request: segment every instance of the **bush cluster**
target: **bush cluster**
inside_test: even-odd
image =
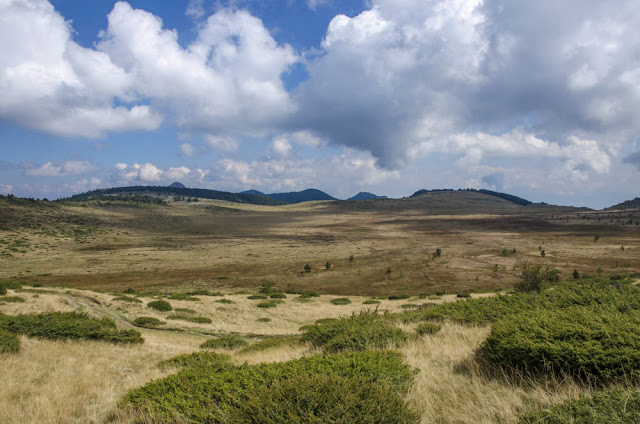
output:
[[[416,327],[416,332],[419,336],[420,335],[434,334],[441,330],[441,325],[435,323],[429,322],[423,322]]]
[[[334,353],[344,351],[362,351],[368,349],[385,348],[391,345],[399,346],[407,340],[407,334],[382,316],[369,312],[364,311],[351,317],[302,327],[302,333],[301,341],[311,343],[314,347],[322,348],[324,353]]]
[[[140,299],[129,296],[123,295],[118,295],[113,298],[112,301],[120,301],[130,303],[142,303],[142,301]]]
[[[9,353],[15,353],[19,352],[20,346],[20,341],[16,334],[15,334],[3,329],[0,329],[0,354]]]
[[[261,423],[357,423],[416,423],[417,415],[408,408],[403,399],[415,374],[403,361],[399,353],[384,351],[369,351],[322,356],[313,356],[286,362],[236,366],[231,364],[228,357],[205,352],[179,357],[165,364],[184,366],[178,373],[150,383],[127,394],[120,406],[144,412],[145,419],[157,422]]]
[[[16,296],[6,296],[1,298],[1,301],[7,303],[24,303],[25,301],[26,300],[22,297]]]
[[[243,338],[237,335],[224,335],[217,338],[210,339],[201,344],[200,348],[211,349],[226,349],[230,350],[234,349],[248,345],[248,342]]]
[[[266,339],[249,345],[242,348],[239,352],[242,353],[246,353],[262,351],[279,347],[292,346],[300,344],[300,336],[280,336]]]
[[[172,306],[167,302],[163,300],[158,300],[156,301],[152,301],[147,304],[147,306],[158,311],[165,312],[170,311],[172,310]]]
[[[333,299],[329,302],[335,305],[346,305],[351,304],[351,300],[347,298],[337,298]]]
[[[0,314],[0,328],[13,333],[53,340],[76,339],[101,340],[117,343],[142,343],[143,339],[138,331],[132,330],[118,330],[114,322],[109,318],[94,319],[83,313],[67,312],[52,312],[48,313],[10,316]]]
[[[188,294],[182,293],[177,293],[169,296],[169,299],[172,300],[194,301],[199,301],[201,300],[196,297],[194,297]]]
[[[269,300],[261,302],[259,302],[256,306],[264,309],[276,307],[280,304],[284,303],[284,300],[274,299],[273,300]]]
[[[150,328],[155,328],[161,325],[165,325],[166,323],[165,322],[152,317],[142,316],[143,317],[138,317],[132,322],[136,326]]]
[[[254,294],[256,295],[251,295],[247,297],[248,299],[253,300],[264,300],[268,299],[268,297],[267,295],[259,294]]]
[[[174,314],[167,316],[166,319],[171,320],[180,320],[194,323],[207,324],[213,323],[211,319],[207,317],[197,316],[189,316],[178,314]]]

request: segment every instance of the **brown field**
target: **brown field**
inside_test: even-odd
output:
[[[114,319],[119,327],[132,328],[135,317],[150,316],[168,323],[160,329],[141,329],[145,344],[126,347],[97,342],[59,342],[22,338],[21,354],[4,356],[0,390],[0,421],[15,423],[81,423],[130,422],[117,412],[117,402],[128,390],[171,372],[158,369],[157,362],[178,354],[197,351],[202,342],[215,335],[237,333],[251,340],[299,333],[299,327],[321,318],[344,316],[375,305],[362,305],[371,296],[412,295],[403,300],[380,299],[379,310],[403,311],[403,305],[456,300],[455,293],[474,292],[473,297],[490,295],[492,291],[511,288],[517,279],[513,267],[519,260],[540,259],[556,266],[568,277],[575,268],[582,274],[627,274],[640,271],[640,211],[593,211],[545,206],[523,208],[505,201],[473,193],[448,193],[388,202],[332,203],[318,202],[276,207],[234,204],[217,201],[179,202],[164,206],[84,203],[61,205],[12,204],[0,199],[0,280],[42,283],[46,287],[8,292],[25,299],[24,303],[3,303],[0,296],[0,313],[12,314],[75,310]],[[422,414],[422,423],[512,422],[522,410],[572,397],[589,389],[567,381],[509,383],[489,378],[470,361],[489,328],[445,324],[441,332],[424,338],[412,337],[402,350],[408,363],[420,370],[407,401]],[[222,296],[197,296],[197,301],[169,300],[173,307],[194,310],[190,315],[211,318],[211,325],[165,319],[170,313],[154,311],[145,305],[154,298],[171,293],[184,293],[196,289],[220,290],[231,303],[218,303]],[[292,294],[275,308],[261,309],[246,296],[257,292],[264,283],[273,283],[280,289],[312,290],[322,294],[302,303]],[[309,346],[280,348],[249,354],[232,353],[234,361],[251,363],[287,360],[311,353]],[[139,304],[113,300],[116,294],[130,288],[141,294]],[[331,298],[347,296],[353,303],[343,306],[330,304]],[[449,293],[434,301],[418,294]],[[313,267],[310,273],[302,271],[306,263]],[[434,259],[435,249],[441,249],[442,255]]]

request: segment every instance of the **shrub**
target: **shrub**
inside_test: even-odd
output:
[[[195,317],[177,314],[173,314],[168,316],[167,315],[166,319],[173,320],[181,320],[189,322],[204,324],[209,324],[213,322],[210,318],[199,316],[195,316]]]
[[[4,288],[5,289],[15,290],[20,289],[22,288],[22,284],[18,282],[14,281],[3,281],[1,282],[0,283],[0,287]]]
[[[312,268],[311,268],[310,264],[305,264],[304,267],[304,271],[307,273],[311,272]]]
[[[300,344],[300,336],[283,336],[281,337],[276,337],[270,338],[254,343],[242,348],[238,353],[247,353],[267,350],[279,347],[288,346],[294,346]]]
[[[540,292],[543,283],[557,281],[559,280],[559,273],[553,266],[537,261],[519,261],[515,267],[520,280],[514,287],[516,291],[525,292],[530,292],[535,291]]]
[[[404,304],[400,306],[402,307],[400,308],[405,309],[418,309],[419,307],[418,305],[414,304]]]
[[[230,350],[245,346],[249,343],[246,340],[239,336],[235,335],[223,335],[218,338],[212,339],[206,341],[199,347],[207,349],[225,349]]]
[[[184,366],[179,372],[162,379],[152,381],[144,386],[129,392],[119,405],[141,412],[147,422],[197,422],[220,423],[231,422],[290,423],[318,423],[322,422],[359,423],[414,423],[417,417],[402,403],[402,398],[407,392],[415,373],[404,363],[399,353],[384,351],[368,352],[306,357],[293,361],[238,366],[231,364],[228,357],[204,352],[192,355],[183,355],[166,362],[165,365]]]
[[[270,318],[262,317],[260,318],[259,318],[255,321],[263,323],[270,322],[271,320]]]
[[[255,295],[251,295],[247,297],[248,299],[253,300],[263,300],[268,299],[268,296],[266,295],[261,294],[257,294]]]
[[[192,291],[186,293],[187,295],[194,296],[224,296],[224,294],[220,292],[210,292],[206,289],[200,289]]]
[[[569,400],[542,410],[529,412],[520,416],[519,423],[524,424],[562,424],[566,423],[581,424],[623,424],[637,422],[640,415],[640,393],[636,390],[604,390],[599,392],[595,392],[592,397],[582,396],[577,399]]]
[[[300,297],[307,298],[316,297],[320,297],[320,296],[317,292],[313,291],[303,291],[300,293]]]
[[[172,294],[169,298],[169,299],[174,300],[193,301],[200,301],[200,299],[191,296],[187,294],[179,293],[177,294]]]
[[[0,354],[9,353],[15,353],[19,352],[20,346],[20,341],[17,335],[3,329],[0,329]]]
[[[459,293],[455,296],[458,298],[471,298],[471,297],[470,293],[464,292],[460,293]]]
[[[112,301],[118,301],[130,303],[142,303],[142,301],[140,299],[128,296],[122,295],[118,295],[113,298]]]
[[[274,293],[269,296],[269,298],[274,299],[285,299],[288,297],[285,294],[281,293]]]
[[[155,328],[161,325],[165,325],[166,323],[162,321],[152,317],[143,316],[141,317],[137,317],[133,322],[133,324],[140,327]]]
[[[182,354],[159,363],[159,368],[180,367],[205,367],[203,366],[220,367],[229,363],[230,359],[228,355],[204,351],[206,352],[198,352],[190,354]]]
[[[11,303],[24,303],[25,301],[25,299],[21,297],[17,296],[7,296],[1,298],[2,302]]]
[[[385,348],[391,344],[398,346],[405,342],[407,338],[407,334],[382,317],[370,312],[364,311],[357,315],[321,324],[311,325],[301,328],[302,334],[301,341],[311,343],[314,347],[322,348],[324,353],[334,353],[342,351],[360,351],[373,348]]]
[[[351,303],[350,299],[346,298],[337,298],[333,299],[329,302],[335,305],[346,305],[351,304]]]
[[[271,300],[260,302],[256,305],[257,307],[265,309],[270,308],[276,307],[278,305],[284,303],[284,301],[277,299],[273,300]]]
[[[567,374],[590,383],[601,384],[616,380],[624,380],[640,370],[640,334],[637,330],[640,325],[640,311],[620,312],[612,306],[605,305],[600,307],[575,307],[547,310],[541,309],[509,316],[494,323],[490,334],[479,350],[480,356],[491,363],[529,373],[538,374],[546,373]]]
[[[391,295],[387,298],[390,300],[402,300],[410,298],[411,296],[407,294],[393,294],[395,295]]]
[[[114,322],[108,318],[94,319],[83,313],[67,312],[53,312],[49,313],[9,316],[0,314],[0,328],[15,333],[52,340],[77,339],[102,340],[116,343],[142,343],[143,339],[138,331],[132,330],[118,330]]]
[[[184,308],[174,308],[175,312],[191,314],[195,314],[198,312],[192,309]]]
[[[367,305],[374,304],[380,304],[381,302],[377,300],[370,299],[363,301],[363,304]]]
[[[5,287],[1,286],[0,287],[0,295],[6,295],[7,293],[7,289]]]
[[[420,324],[416,327],[416,331],[418,335],[421,335],[434,334],[441,330],[441,325],[434,323],[429,322],[425,322]]]
[[[156,300],[158,301],[153,301],[148,303],[147,306],[158,311],[164,312],[169,311],[173,310],[172,309],[171,305],[167,302],[162,300]]]
[[[227,304],[231,304],[236,303],[229,299],[224,298],[215,301],[216,303]]]

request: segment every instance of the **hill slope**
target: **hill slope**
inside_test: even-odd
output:
[[[615,210],[636,209],[640,209],[640,197],[635,198],[604,209],[605,210]]]
[[[337,199],[320,190],[316,189],[308,189],[301,191],[297,192],[279,193],[272,193],[265,196],[284,202],[291,203],[299,203],[308,201],[329,200],[337,200]]]
[[[386,196],[379,196],[369,192],[359,192],[359,193],[352,197],[346,200],[358,200],[377,199],[385,199],[388,197]]]

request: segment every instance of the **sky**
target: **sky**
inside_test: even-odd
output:
[[[483,188],[510,193],[537,202],[602,208],[640,195],[640,9],[636,0],[526,0],[176,0],[170,1],[0,0],[0,194],[53,199],[92,189],[131,185],[167,185],[177,180],[187,186],[232,191],[255,189],[269,193],[316,188],[343,199],[363,190],[392,197],[405,197],[422,188]]]

